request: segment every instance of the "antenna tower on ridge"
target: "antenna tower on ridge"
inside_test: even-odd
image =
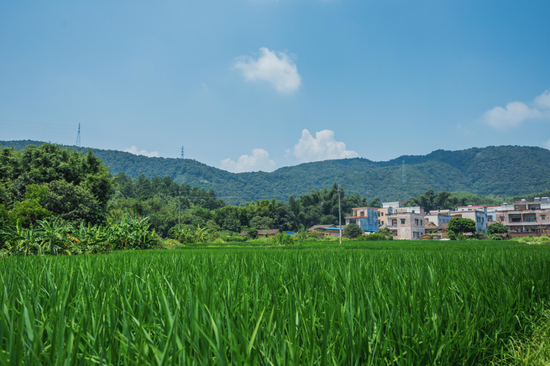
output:
[[[81,147],[81,143],[80,128],[80,124],[79,122],[78,128],[78,132],[77,136],[76,145],[77,147]]]
[[[181,159],[184,159],[184,148],[182,145],[181,152]]]
[[[402,182],[405,183],[406,181],[406,176],[405,163],[403,159],[403,167],[402,178]]]

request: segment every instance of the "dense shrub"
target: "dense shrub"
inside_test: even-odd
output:
[[[385,235],[377,233],[372,233],[374,234],[367,235],[362,237],[361,240],[368,241],[380,241],[391,240],[394,239],[390,236],[391,239],[390,239]]]

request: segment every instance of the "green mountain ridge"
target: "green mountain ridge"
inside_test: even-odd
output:
[[[185,183],[207,189],[214,189],[217,195],[228,203],[237,204],[262,199],[274,199],[286,201],[291,194],[295,196],[307,193],[312,189],[322,189],[338,182],[348,193],[355,193],[372,198],[378,197],[383,200],[403,200],[421,194],[427,190],[476,193],[495,198],[501,198],[550,190],[550,151],[539,147],[507,146],[491,146],[455,151],[437,150],[425,155],[407,155],[383,162],[376,162],[362,158],[320,161],[280,168],[273,172],[231,173],[190,159],[152,158],[114,150],[90,149],[108,165],[113,176],[123,171],[135,178],[142,174],[149,178],[169,176],[179,183]],[[0,141],[0,146],[21,149],[31,144],[38,145],[44,143],[39,141],[22,140],[18,141]],[[405,161],[407,181],[402,183],[402,166]],[[82,151],[88,148],[70,147]]]

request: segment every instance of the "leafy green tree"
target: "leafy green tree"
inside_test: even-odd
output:
[[[343,234],[350,237],[351,238],[355,238],[362,235],[363,234],[363,230],[360,227],[360,226],[354,223],[350,223],[350,224],[345,226],[343,232]]]
[[[101,205],[91,191],[79,185],[74,185],[63,180],[58,181],[53,181],[44,185],[47,190],[42,201],[42,204],[44,208],[54,213],[65,220],[74,224],[84,221],[93,224],[100,224],[105,222],[106,214],[103,210]]]
[[[36,199],[26,199],[22,201],[16,202],[12,210],[9,211],[8,218],[9,222],[14,225],[19,221],[20,221],[23,227],[27,228],[33,226],[40,220],[43,220],[52,215],[52,213],[40,205],[39,201]]]
[[[393,234],[392,236],[391,231],[388,227],[384,227],[384,228],[377,230],[379,231],[375,234],[383,235],[385,236],[387,240],[393,240]]]
[[[448,231],[452,231],[453,233],[457,235],[465,233],[476,233],[476,224],[474,220],[466,218],[458,217],[454,217],[449,221],[448,226]]]
[[[495,223],[490,224],[487,229],[489,234],[504,234],[508,233],[508,227],[499,222],[495,222]]]
[[[376,197],[367,204],[368,207],[382,208],[382,200],[381,202],[380,198]]]
[[[457,240],[457,236],[453,230],[448,230],[447,233],[447,237],[451,240]]]
[[[102,215],[105,220],[107,205],[114,191],[112,179],[108,170],[101,160],[90,151],[83,154],[59,145],[49,143],[38,146],[30,146],[20,151],[8,148],[0,148],[0,188],[0,204],[4,204],[8,211],[16,210],[13,215],[21,215],[26,209],[27,213],[38,210],[38,205],[46,206],[53,193],[50,188],[47,198],[27,198],[27,187],[38,185],[50,186],[53,182],[65,182],[77,188],[79,192],[88,191],[99,208],[95,214]],[[67,212],[57,212],[51,208],[46,208],[56,216]],[[34,200],[36,201],[18,204],[26,200]],[[58,187],[54,183],[52,187]]]
[[[250,227],[258,229],[271,229],[273,226],[273,219],[263,216],[256,216],[250,220]]]

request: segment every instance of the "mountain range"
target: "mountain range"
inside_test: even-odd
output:
[[[427,190],[476,193],[495,198],[501,198],[550,190],[550,150],[537,147],[511,146],[490,146],[456,151],[437,150],[427,155],[407,155],[384,162],[376,162],[363,158],[319,161],[281,168],[271,173],[262,172],[232,173],[189,159],[147,157],[114,150],[90,149],[108,165],[113,176],[123,171],[136,179],[141,173],[149,178],[156,176],[169,176],[177,182],[214,190],[218,197],[233,205],[261,199],[274,199],[286,201],[291,194],[295,196],[307,193],[311,190],[329,187],[336,181],[348,193],[358,193],[371,199],[377,197],[384,201],[395,200],[404,201]],[[42,141],[20,140],[16,141],[0,141],[0,146],[22,149],[29,145],[40,145]],[[74,149],[83,151],[87,148],[69,146]],[[403,169],[406,177],[403,181]]]

